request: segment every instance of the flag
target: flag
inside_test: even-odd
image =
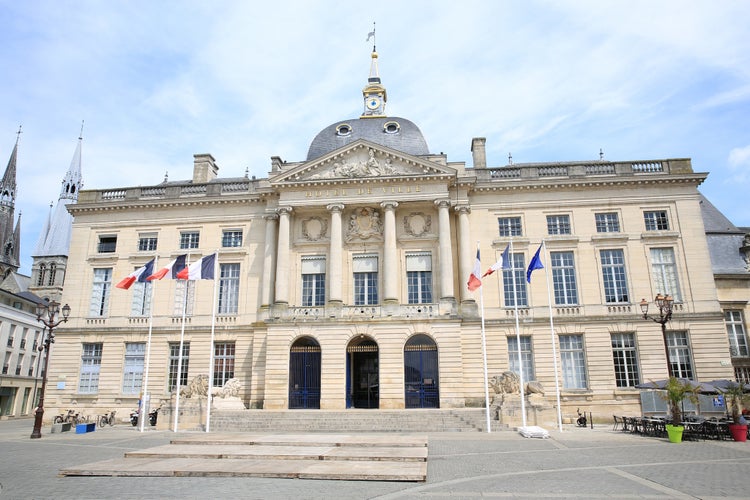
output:
[[[160,280],[168,275],[169,279],[176,279],[177,273],[181,271],[185,268],[186,258],[188,257],[184,254],[179,256],[168,264],[167,266],[161,269],[155,273],[147,277],[147,280],[150,281],[155,279]]]
[[[512,267],[510,261],[509,254],[509,250],[510,246],[508,245],[501,255],[500,259],[487,270],[482,276],[482,278],[488,276],[501,269],[508,269]]]
[[[366,41],[367,42],[372,38],[375,36],[375,31],[371,31],[370,33],[369,31]]]
[[[480,276],[481,270],[480,253],[479,248],[477,248],[476,261],[472,273],[469,278],[467,284],[468,290],[473,292],[481,286],[481,280]]]
[[[214,279],[214,270],[216,259],[216,253],[203,257],[189,266],[181,270],[177,275],[178,279],[194,280],[205,279]]]
[[[539,247],[534,256],[531,260],[526,273],[527,277],[527,282],[530,283],[531,281],[531,274],[534,270],[539,269],[545,268],[541,261],[540,254],[541,248],[542,250],[543,242]]]
[[[155,261],[155,259],[152,259],[143,266],[133,272],[126,277],[115,285],[118,288],[124,289],[126,290],[130,288],[134,282],[145,282],[150,275],[152,274]]]

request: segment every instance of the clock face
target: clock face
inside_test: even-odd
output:
[[[373,110],[378,108],[380,104],[380,100],[376,97],[371,97],[366,100],[366,105],[369,109]]]

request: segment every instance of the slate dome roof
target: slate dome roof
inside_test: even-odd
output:
[[[420,129],[412,121],[399,117],[372,117],[339,121],[328,126],[319,132],[310,144],[307,156],[307,161],[313,160],[359,139],[363,139],[398,151],[417,156],[429,154],[428,146]]]

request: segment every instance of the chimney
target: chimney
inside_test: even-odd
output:
[[[473,159],[473,168],[486,168],[487,165],[486,160],[486,151],[485,147],[486,139],[487,138],[482,137],[478,138],[472,138],[471,150]]]
[[[215,160],[211,154],[194,154],[194,169],[192,182],[195,184],[204,184],[216,178],[218,174],[218,167],[215,162]]]

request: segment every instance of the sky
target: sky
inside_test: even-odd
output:
[[[220,177],[268,176],[273,155],[288,161],[303,161],[314,135],[333,122],[358,117],[363,111],[362,91],[369,73],[372,42],[365,39],[375,23],[380,76],[388,92],[387,115],[405,117],[420,126],[432,153],[444,152],[450,161],[471,163],[471,138],[486,137],[488,166],[504,166],[511,153],[514,163],[593,160],[603,151],[605,161],[691,158],[694,171],[710,173],[699,189],[737,226],[750,226],[750,181],[750,2],[682,0],[626,1],[442,1],[213,1],[0,0],[0,63],[0,162],[4,168],[18,138],[16,214],[22,212],[21,273],[30,274],[32,253],[52,202],[56,203],[83,124],[82,169],[85,190],[145,185],[192,178],[193,154],[210,153],[217,159]]]

